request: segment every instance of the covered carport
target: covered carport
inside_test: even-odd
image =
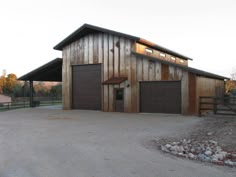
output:
[[[30,85],[30,107],[33,107],[33,81],[45,81],[58,82],[62,82],[62,58],[57,58],[43,65],[28,73],[18,78],[18,80],[21,80],[26,82],[28,81]]]

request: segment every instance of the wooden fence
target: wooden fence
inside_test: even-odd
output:
[[[30,105],[29,101],[22,101],[20,102],[8,102],[0,103],[0,112],[3,111],[9,110],[13,109],[24,108],[30,107]],[[62,100],[48,100],[44,101],[34,101],[33,103],[33,107],[43,106],[56,105],[62,104]]]
[[[199,98],[199,116],[202,116],[202,113],[207,111],[211,111],[215,114],[222,115],[227,115],[236,116],[236,97],[214,97],[202,96],[200,97]]]

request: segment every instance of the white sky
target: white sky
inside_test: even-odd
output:
[[[44,64],[57,57],[61,57],[61,52],[53,50],[54,46],[82,25],[86,23],[144,38],[162,46],[187,56],[194,59],[189,66],[229,77],[236,65],[236,4],[236,0],[119,0],[115,1],[109,0],[26,0],[1,0],[0,3],[0,73],[4,68],[9,73],[15,73],[18,77]]]

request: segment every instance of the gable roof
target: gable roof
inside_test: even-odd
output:
[[[106,33],[129,39],[140,43],[148,46],[154,49],[156,49],[162,52],[164,52],[186,60],[192,60],[192,59],[188,57],[171,50],[146,40],[139,37],[134,36],[107,29],[95,26],[88,24],[84,24],[79,28],[63,40],[54,47],[55,50],[62,50],[64,47],[88,34],[101,32],[102,33]]]

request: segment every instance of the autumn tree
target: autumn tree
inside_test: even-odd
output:
[[[8,94],[12,94],[13,92],[13,90],[15,86],[17,83],[17,76],[14,74],[12,73],[7,75],[5,87],[6,87],[6,93]]]
[[[231,79],[227,81],[226,80],[225,90],[226,88],[226,93],[228,93],[233,90],[236,90],[236,69],[234,69],[231,75]]]
[[[0,94],[3,94],[5,91],[6,77],[6,70],[3,70],[2,75],[0,77]]]

